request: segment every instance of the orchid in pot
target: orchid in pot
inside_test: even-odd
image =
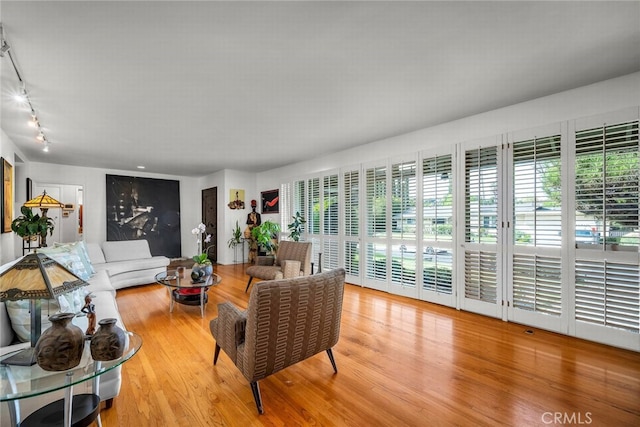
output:
[[[202,271],[203,275],[211,275],[213,272],[213,267],[211,262],[208,257],[208,251],[213,245],[206,246],[203,251],[203,243],[211,243],[211,235],[206,233],[206,227],[202,222],[190,232],[195,236],[197,247],[197,254],[191,258],[195,261],[195,265],[192,268],[192,277],[195,280],[201,278],[200,271]],[[194,273],[199,277],[194,278]]]

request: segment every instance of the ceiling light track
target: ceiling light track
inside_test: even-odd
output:
[[[36,132],[36,140],[43,145],[43,151],[48,152],[50,143],[45,134],[36,113],[26,87],[26,83],[21,74],[11,51],[11,46],[6,39],[3,25],[0,21],[0,57],[8,56],[11,62],[12,67],[16,75],[19,82],[19,91],[18,96],[22,102],[28,104],[30,112],[30,117],[28,123],[30,127],[35,128]]]

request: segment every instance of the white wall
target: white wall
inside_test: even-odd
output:
[[[640,72],[628,75],[488,112],[375,142],[257,174],[258,190],[262,191],[278,187],[280,183],[321,171],[417,152],[444,144],[451,145],[507,132],[523,130],[560,121],[589,116],[640,105]]]
[[[193,246],[192,237],[190,230],[200,222],[201,213],[200,192],[200,184],[197,178],[117,170],[92,168],[30,162],[28,176],[35,182],[41,182],[82,186],[84,191],[84,241],[89,242],[101,242],[106,240],[106,174],[176,180],[180,181],[181,231],[183,251]]]

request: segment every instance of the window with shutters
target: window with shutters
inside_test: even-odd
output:
[[[477,249],[471,248],[465,250],[464,259],[465,264],[464,291],[465,298],[494,304],[497,303],[497,280],[498,276],[497,265],[497,255],[495,250],[486,250],[487,245],[494,248],[497,242],[498,198],[498,153],[496,145],[484,148],[465,151],[465,241],[470,243],[479,244]]]
[[[280,224],[281,230],[288,233],[288,229],[287,225],[292,217],[290,200],[291,200],[291,183],[283,183],[281,185],[279,197],[280,217]]]
[[[359,206],[359,199],[360,195],[359,188],[359,171],[351,171],[343,174],[344,184],[344,232],[345,236],[359,236],[359,217],[360,213]]]
[[[338,235],[338,210],[339,206],[338,199],[338,175],[331,175],[323,177],[323,234],[328,235]]]
[[[382,280],[386,280],[387,276],[386,255],[386,245],[382,243],[366,243],[366,277],[370,279]]]
[[[393,164],[391,168],[391,206],[392,218],[391,225],[393,238],[406,239],[404,238],[415,239],[416,235],[416,199],[417,195],[416,190],[416,164],[414,160],[410,162],[400,163]]]
[[[535,255],[516,254],[513,258],[513,304],[515,308],[551,315],[561,316],[561,297],[562,282],[561,277],[562,267],[560,257],[546,257]]]
[[[576,320],[625,330],[636,333],[640,333],[640,269],[638,265],[601,261],[593,261],[577,260],[576,267],[575,313]]]
[[[561,186],[561,135],[554,135],[514,142],[512,150],[513,166],[512,181],[513,225],[511,238],[514,245],[512,261],[512,282],[513,308],[549,315],[560,316],[562,312],[562,261],[561,257],[563,201]],[[554,248],[543,255],[537,251],[539,247]]]
[[[623,250],[636,251],[640,243],[639,224],[639,182],[638,178],[640,166],[638,155],[639,148],[638,139],[638,121],[630,122],[576,131],[575,164],[576,246],[580,248],[607,250]]]
[[[451,246],[441,243],[445,242],[450,243],[453,237],[453,180],[452,157],[450,154],[441,156],[424,158],[422,162],[422,174],[423,236],[424,243],[423,256],[423,289],[437,293],[452,294],[453,251]]]
[[[307,229],[310,234],[320,234],[320,182],[319,178],[307,179]]]
[[[513,219],[514,241],[516,245],[560,247],[562,242],[562,209],[561,179],[560,134],[548,137],[517,142],[513,142]]]
[[[477,300],[492,303],[497,303],[497,260],[496,253],[492,252],[476,251],[478,252],[465,251],[465,298]]]
[[[300,180],[298,181],[294,181],[293,186],[293,212],[298,212],[306,219],[307,212],[306,209],[306,201],[305,180]]]
[[[350,239],[356,238],[360,235],[359,226],[360,222],[359,218],[360,212],[359,205],[360,191],[359,187],[360,185],[359,180],[360,174],[358,170],[343,172],[343,200],[344,214],[343,218],[344,222],[344,234],[345,238],[344,245],[344,265],[347,275],[359,276],[360,272],[360,247],[359,242]]]
[[[477,243],[497,243],[497,232],[498,202],[497,196],[498,186],[497,153],[497,147],[488,147],[475,150],[469,150],[465,154],[465,241]]]
[[[367,236],[374,237],[386,237],[387,233],[386,208],[387,208],[387,179],[386,175],[387,167],[376,167],[367,169],[365,173],[366,181],[366,230]]]

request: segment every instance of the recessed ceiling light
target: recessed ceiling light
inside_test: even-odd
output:
[[[139,169],[145,169],[145,166],[140,165],[136,167]]]

